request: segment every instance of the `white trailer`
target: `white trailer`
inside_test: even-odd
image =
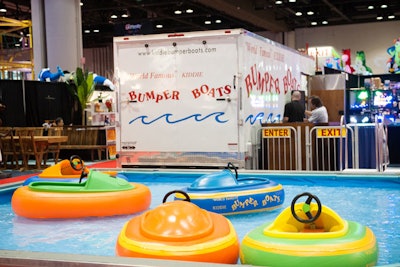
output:
[[[120,37],[114,38],[114,61],[118,98],[117,135],[118,165],[124,167],[135,166],[196,167],[221,167],[230,162],[241,168],[256,168],[257,164],[253,159],[257,140],[257,131],[263,123],[281,122],[283,115],[284,104],[290,99],[289,95],[292,90],[303,90],[306,86],[307,76],[313,74],[315,64],[312,58],[303,55],[292,49],[242,29],[223,30]]]

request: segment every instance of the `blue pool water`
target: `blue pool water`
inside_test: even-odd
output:
[[[293,198],[300,193],[309,192],[318,196],[323,204],[333,209],[344,219],[359,222],[371,228],[377,237],[379,248],[379,254],[378,265],[385,265],[400,262],[400,231],[398,225],[400,218],[400,178],[380,176],[375,178],[352,175],[348,177],[338,177],[334,175],[302,175],[278,174],[269,178],[284,185],[285,195],[285,201],[282,208],[268,212],[227,216],[232,222],[241,241],[246,233],[262,223],[273,220],[282,210],[290,205]],[[112,256],[115,255],[115,249],[116,239],[124,223],[135,215],[85,219],[63,220],[33,220],[15,216],[10,205],[12,190],[0,192],[0,227],[2,236],[0,240],[0,249],[27,251],[33,251]],[[125,174],[130,181],[143,183],[150,187],[152,194],[152,201],[151,208],[160,205],[164,196],[169,192],[189,185],[197,177],[204,173],[198,172],[172,172],[130,171]]]

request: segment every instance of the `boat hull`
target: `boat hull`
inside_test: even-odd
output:
[[[239,255],[239,240],[233,226],[229,220],[220,214],[209,212],[189,202],[183,201],[176,201],[166,203],[154,209],[133,218],[125,224],[118,237],[116,245],[116,252],[117,256],[187,261],[237,264]]]
[[[147,186],[137,183],[132,183],[133,189],[129,190],[105,192],[70,192],[46,192],[30,190],[28,186],[19,187],[13,194],[11,202],[14,212],[19,216],[35,219],[51,219],[55,218],[59,219],[89,217],[98,217],[120,215],[131,214],[143,211],[149,208],[151,200],[151,193]]]
[[[182,190],[189,195],[191,202],[206,210],[225,215],[240,214],[273,210],[281,207],[284,202],[285,196],[283,187],[279,183],[272,186],[256,185],[258,186],[247,186],[216,189],[204,190],[192,190],[188,188]],[[174,198],[182,200],[186,197],[181,194],[177,193]]]
[[[264,234],[264,229],[268,228],[270,223],[265,224],[258,227],[246,235],[242,242],[240,254],[241,263],[260,266],[283,267],[287,266],[308,267],[316,266],[321,267],[348,266],[355,267],[360,266],[375,266],[378,258],[378,251],[376,239],[371,229],[356,222],[348,221],[349,228],[347,232],[344,236],[329,238],[323,238],[323,234],[316,238],[307,238],[302,237],[294,238],[289,235],[287,238],[283,238],[270,236]]]

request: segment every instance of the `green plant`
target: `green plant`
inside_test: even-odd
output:
[[[77,67],[76,71],[71,76],[68,82],[67,83],[73,82],[75,86],[73,87],[70,86],[70,92],[74,95],[76,95],[78,99],[81,106],[82,114],[82,125],[84,124],[85,120],[85,110],[87,103],[92,95],[95,89],[95,85],[93,76],[92,72],[85,71],[85,73],[82,68],[78,67]]]

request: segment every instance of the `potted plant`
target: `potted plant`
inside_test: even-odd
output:
[[[73,81],[74,86],[69,86],[70,90],[72,94],[77,96],[78,99],[81,106],[82,114],[82,125],[86,124],[85,123],[85,112],[86,106],[95,89],[95,85],[93,76],[92,72],[85,71],[85,73],[82,68],[78,67],[75,72],[76,73],[71,74],[70,80],[66,82],[69,84]]]

